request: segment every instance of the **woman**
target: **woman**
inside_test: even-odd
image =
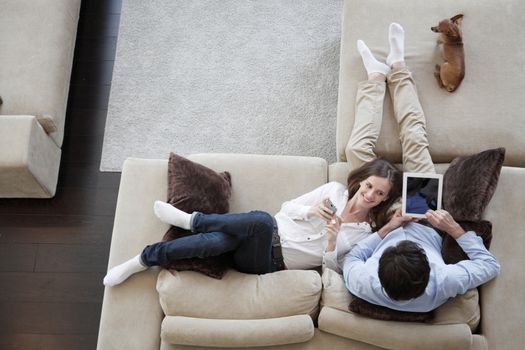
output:
[[[167,266],[170,260],[211,256],[233,251],[235,266],[241,272],[260,274],[279,270],[283,268],[276,259],[272,259],[272,239],[278,238],[286,267],[292,269],[301,269],[317,267],[321,265],[340,271],[340,262],[351,246],[376,230],[399,225],[409,219],[400,216],[398,210],[389,221],[388,213],[391,205],[399,199],[401,190],[401,172],[388,161],[376,158],[374,151],[382,120],[382,109],[387,75],[391,77],[389,87],[397,100],[399,89],[402,97],[410,94],[410,80],[405,73],[400,77],[391,73],[391,68],[404,68],[402,27],[393,23],[390,28],[391,51],[388,57],[392,64],[386,65],[376,61],[362,41],[358,45],[369,79],[359,85],[356,103],[356,119],[347,151],[347,156],[355,170],[349,174],[346,187],[336,182],[329,183],[282,205],[280,212],[273,217],[268,213],[257,211],[248,213],[216,214],[186,213],[166,203],[157,201],[154,206],[155,213],[163,222],[196,232],[196,234],[165,242],[161,242],[148,246],[138,255],[124,263],[111,269],[104,279],[104,285],[113,286],[123,282],[130,276],[151,266]],[[402,147],[409,154],[402,160],[412,171],[431,171],[425,158],[430,159],[424,129],[424,116],[412,113],[413,108],[401,99],[401,104],[394,103],[394,109],[400,121]],[[327,198],[338,208],[337,213],[330,210],[327,205]]]
[[[128,261],[111,269],[104,279],[104,285],[113,286],[122,282],[134,273],[142,271],[151,266],[169,266],[170,261],[178,259],[213,256],[232,251],[236,270],[247,273],[262,274],[282,269],[272,259],[272,239],[275,233],[279,233],[284,261],[288,269],[302,269],[318,267],[322,264],[333,269],[340,271],[338,260],[342,258],[352,245],[372,233],[372,226],[380,227],[386,223],[388,209],[400,197],[401,173],[389,162],[382,159],[375,159],[352,172],[349,176],[347,186],[337,182],[331,182],[288,202],[283,203],[281,210],[273,218],[270,214],[260,211],[245,213],[214,214],[186,213],[164,202],[158,201],[154,203],[154,212],[163,222],[196,232],[196,234],[147,246],[141,253]],[[327,198],[339,209],[334,213],[326,206]]]

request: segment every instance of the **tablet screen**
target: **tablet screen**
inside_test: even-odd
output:
[[[417,217],[425,217],[425,214],[429,209],[434,210],[441,209],[442,185],[442,175],[438,174],[406,173],[404,173],[403,182],[403,215],[407,215]]]

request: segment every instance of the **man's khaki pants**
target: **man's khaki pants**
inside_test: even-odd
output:
[[[345,150],[347,159],[355,169],[377,157],[374,151],[381,129],[383,114],[383,107],[385,92],[387,85],[392,100],[395,118],[399,126],[402,149],[403,170],[408,172],[435,173],[435,169],[429,153],[429,148],[426,131],[426,119],[418,97],[414,81],[411,74],[406,68],[392,70],[387,76],[387,82],[366,81],[359,83],[356,99],[355,120],[351,136]]]

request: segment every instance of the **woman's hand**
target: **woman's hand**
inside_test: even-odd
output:
[[[339,216],[335,215],[333,219],[326,225],[327,240],[328,244],[327,243],[326,251],[332,251],[335,249],[337,237],[338,234],[341,226],[342,220]]]
[[[446,232],[451,236],[456,239],[466,232],[462,228],[452,217],[449,213],[445,210],[440,209],[435,211],[429,209],[425,214],[428,221],[434,227]]]
[[[308,214],[309,219],[313,216],[317,216],[323,219],[327,224],[334,218],[335,214],[332,210],[328,208],[325,204],[326,200],[330,197],[324,197],[320,203],[315,206],[313,206],[309,209]]]
[[[411,221],[417,221],[417,219],[409,216],[402,216],[401,212],[401,208],[398,208],[388,223],[381,228],[378,232],[379,236],[383,239],[387,234]]]

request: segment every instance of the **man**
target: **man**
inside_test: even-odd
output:
[[[428,223],[452,236],[471,259],[448,265],[444,263],[441,253],[442,238],[433,228],[412,221],[410,217],[403,217],[398,210],[392,220],[377,232],[355,245],[345,258],[343,268],[343,273],[346,286],[351,293],[371,303],[400,311],[421,312],[431,311],[444,303],[450,298],[476,287],[490,280],[499,274],[500,267],[496,259],[485,247],[481,238],[471,231],[465,232],[446,210],[431,211],[426,212]]]
[[[498,274],[500,267],[494,256],[486,250],[481,239],[473,232],[465,232],[446,210],[427,211],[426,218],[432,226],[449,234],[454,237],[470,259],[453,265],[445,265],[441,255],[442,238],[433,228],[414,222],[412,218],[402,216],[399,209],[389,223],[354,246],[345,256],[342,268],[346,286],[351,293],[371,303],[402,311],[423,312],[432,310],[444,303],[450,298],[463,293],[488,281]],[[369,78],[369,86],[365,95],[356,97],[361,100],[360,114],[356,113],[356,119],[347,149],[351,151],[356,149],[360,152],[348,152],[347,157],[354,168],[361,162],[375,157],[373,150],[380,133],[385,90],[385,84],[390,92],[395,118],[399,125],[404,171],[426,173],[436,173],[430,154],[426,134],[426,119],[417,95],[416,86],[404,60],[404,30],[398,23],[392,23],[389,28],[390,51],[385,64],[377,60],[363,41],[358,40],[357,46]]]

